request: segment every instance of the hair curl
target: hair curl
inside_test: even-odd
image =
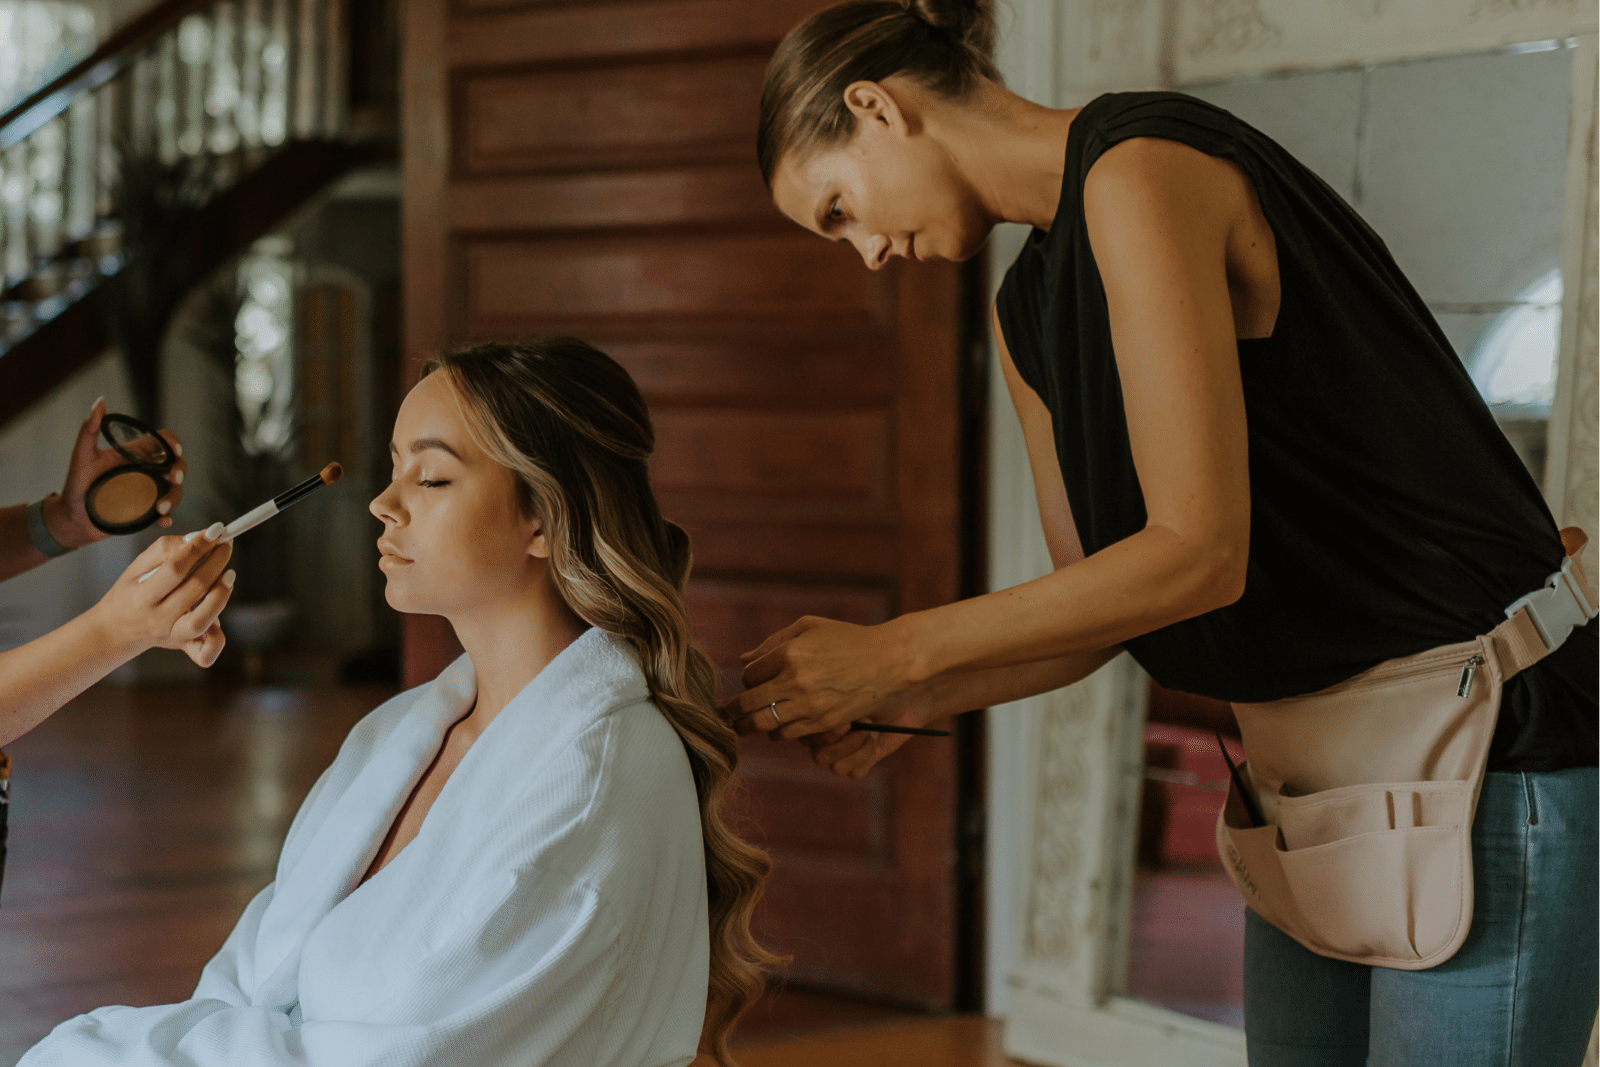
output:
[[[996,32],[992,0],[847,0],[810,16],[785,35],[767,69],[762,92],[756,150],[763,178],[769,187],[779,163],[792,152],[830,146],[850,139],[857,122],[843,100],[845,88],[857,81],[880,82],[896,74],[912,78],[945,98],[962,99],[982,80],[1000,83],[1002,79],[991,57]]]
[[[541,519],[551,548],[550,567],[553,583],[568,606],[587,623],[625,639],[637,652],[654,702],[678,734],[688,754],[699,803],[708,891],[711,942],[708,1008],[701,1045],[722,1067],[733,1067],[726,1043],[735,1021],[765,987],[765,970],[782,961],[754,941],[749,922],[771,867],[770,857],[729,828],[723,813],[739,755],[736,734],[717,711],[715,670],[690,636],[684,594],[692,562],[688,534],[662,516],[648,481],[647,461],[655,442],[646,404],[628,373],[609,357],[579,339],[560,337],[517,344],[486,344],[431,359],[422,374],[446,373],[474,443],[516,475],[521,507]]]

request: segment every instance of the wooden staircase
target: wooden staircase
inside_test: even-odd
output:
[[[396,157],[393,123],[352,112],[350,0],[166,0],[123,27],[86,58],[0,114],[0,425],[11,419],[118,341],[96,293],[124,272],[160,270],[172,292],[192,288],[353,167]],[[201,174],[200,195],[176,239],[163,242],[160,263],[125,236],[140,229],[117,215],[122,180],[136,162],[148,172]]]

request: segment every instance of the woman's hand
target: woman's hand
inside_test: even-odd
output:
[[[838,776],[861,779],[882,759],[894,752],[912,738],[907,735],[852,730],[846,725],[827,732],[807,736],[800,741],[812,750],[812,759],[818,765],[829,769]],[[876,717],[872,720],[890,724],[921,727],[926,725],[925,718],[914,713],[890,719]]]
[[[868,718],[897,721],[898,705],[913,684],[911,649],[898,620],[875,626],[862,626],[814,617],[803,617],[742,657],[746,664],[743,679],[748,688],[724,709],[740,733],[766,732],[776,740],[789,740],[848,727],[849,722]]]
[[[101,422],[107,408],[102,397],[93,404],[90,415],[81,425],[73,450],[66,479],[61,493],[45,500],[43,518],[51,534],[65,547],[75,548],[104,539],[107,535],[92,524],[85,508],[85,495],[92,482],[106,471],[128,461],[113,449],[101,448],[98,443]],[[187,463],[181,456],[181,444],[171,430],[158,431],[178,458],[165,476],[173,487],[156,503],[160,515],[157,525],[168,529],[174,523],[171,514],[181,501]]]
[[[150,648],[182,649],[196,664],[207,668],[214,663],[226,642],[217,618],[231,595],[236,572],[226,569],[233,545],[214,543],[224,530],[220,522],[206,530],[182,537],[164,536],[139,555],[89,614],[107,642],[128,651],[128,659]]]

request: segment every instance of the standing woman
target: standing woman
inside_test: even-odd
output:
[[[820,237],[852,243],[872,270],[896,256],[968,260],[1002,220],[1034,227],[995,302],[996,346],[1026,439],[1054,572],[1027,584],[866,627],[807,617],[771,637],[747,657],[746,690],[731,709],[743,729],[808,741],[819,762],[857,778],[904,739],[846,730],[855,719],[911,725],[1057,688],[1085,677],[1125,647],[1161,685],[1233,702],[1263,703],[1320,691],[1385,662],[1490,633],[1517,599],[1542,587],[1567,555],[1548,508],[1435,322],[1376,234],[1329,187],[1272,141],[1222,110],[1178,93],[1110,94],[1068,111],[1042,107],[1005,90],[989,57],[994,31],[988,0],[852,0],[813,15],[785,38],[766,74],[757,152],[778,208]],[[1581,610],[1530,666],[1506,680],[1471,838],[1477,905],[1466,943],[1447,962],[1423,971],[1366,966],[1316,955],[1251,911],[1246,932],[1246,1028],[1253,1067],[1577,1065],[1596,1010],[1596,624]]]

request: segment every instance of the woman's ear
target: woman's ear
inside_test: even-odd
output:
[[[541,519],[535,518],[530,520],[530,535],[527,552],[531,557],[542,559],[549,559],[551,554],[550,542]]]
[[[843,98],[846,105],[862,127],[877,127],[903,135],[909,132],[908,121],[898,102],[881,83],[870,81],[855,81],[845,88]]]

